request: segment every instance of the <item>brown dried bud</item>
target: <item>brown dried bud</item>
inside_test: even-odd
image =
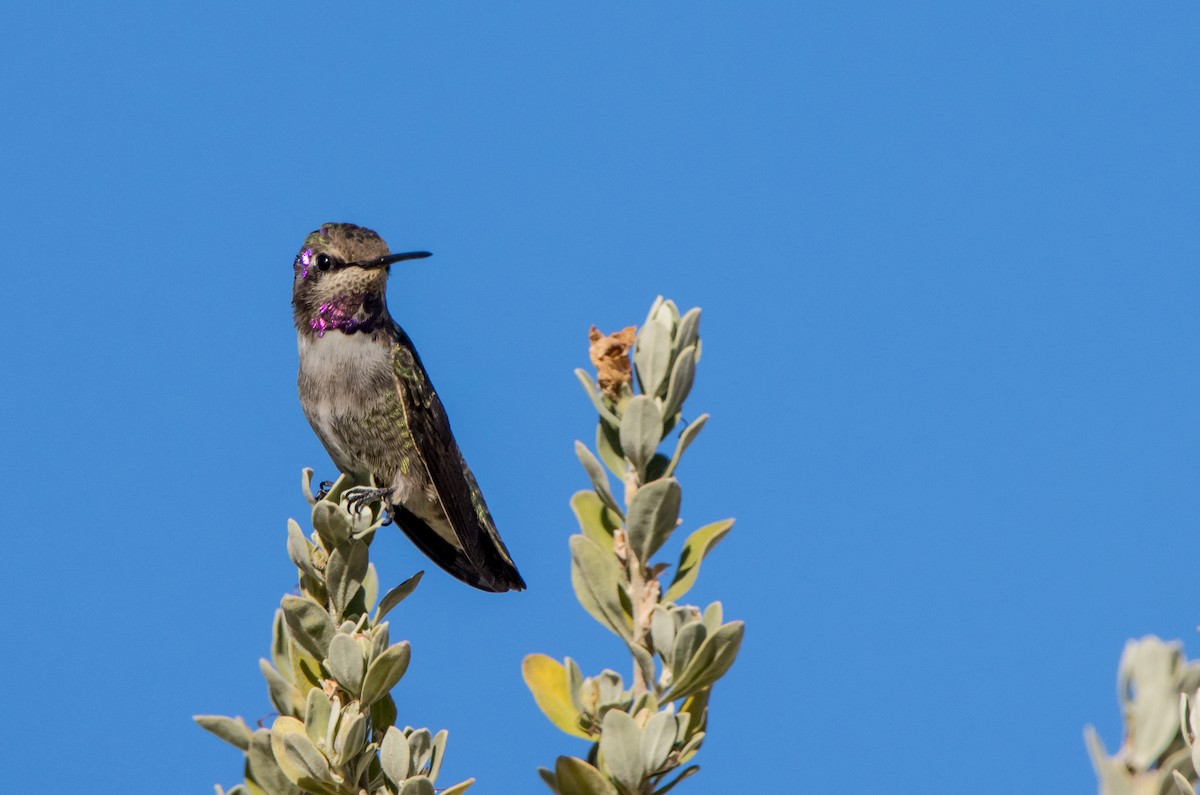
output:
[[[623,388],[632,383],[632,372],[629,351],[636,339],[636,327],[628,327],[618,332],[605,336],[593,325],[589,332],[589,356],[597,371],[597,379],[603,394],[615,403],[619,399]]]

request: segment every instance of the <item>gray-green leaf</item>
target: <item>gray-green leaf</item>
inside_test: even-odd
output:
[[[287,550],[290,558],[300,571],[312,578],[318,578],[316,570],[312,562],[312,546],[305,537],[299,525],[293,520],[289,518],[287,526]]]
[[[627,522],[630,545],[641,562],[646,565],[650,558],[670,536],[676,526],[681,502],[681,490],[678,482],[671,478],[653,481],[639,488],[630,504]]]
[[[349,539],[352,531],[351,523],[348,514],[339,506],[327,501],[321,501],[314,507],[312,517],[313,526],[326,544],[327,548],[331,549]]]
[[[726,519],[705,526],[693,532],[685,542],[674,577],[663,598],[667,602],[675,602],[690,590],[696,579],[703,559],[731,529],[735,519]]]
[[[398,795],[435,795],[435,789],[432,781],[424,776],[419,776],[408,779],[400,789]]]
[[[601,772],[583,760],[573,757],[560,756],[556,761],[555,776],[559,792],[563,795],[619,795],[614,786],[606,780]]]
[[[643,393],[650,396],[658,396],[667,375],[671,354],[671,331],[668,326],[656,320],[646,323],[637,333],[634,362]]]
[[[338,633],[331,640],[328,657],[330,672],[335,680],[350,694],[357,697],[363,684],[365,665],[362,649],[356,639],[350,635]]]
[[[633,793],[639,791],[645,771],[641,751],[641,731],[631,716],[616,709],[608,711],[603,718],[599,743],[600,755],[603,765],[617,783]]]
[[[347,606],[361,586],[367,572],[368,564],[368,553],[366,544],[358,540],[353,540],[336,548],[330,555],[326,570],[326,578],[328,585],[330,599],[338,616],[342,616]]]
[[[620,604],[618,587],[621,577],[620,569],[615,559],[586,536],[576,535],[571,537],[569,542],[572,559],[572,583],[578,599],[583,607],[598,621],[623,639],[629,640],[632,630]]]
[[[744,634],[744,626],[742,621],[733,621],[723,626],[716,632],[709,635],[676,678],[664,698],[673,700],[685,697],[710,686],[728,671],[735,659]]]
[[[300,691],[264,659],[258,659],[258,670],[262,671],[263,677],[266,681],[266,693],[281,715],[296,715],[296,702],[300,697]]]
[[[329,643],[335,631],[335,626],[327,611],[311,599],[286,594],[280,602],[289,633],[295,642],[319,660],[326,657]]]
[[[416,588],[424,574],[422,570],[390,590],[384,597],[375,616],[375,622],[379,622],[388,612],[412,593]]]
[[[677,719],[669,709],[657,713],[650,718],[642,732],[641,748],[643,765],[647,774],[652,774],[658,771],[665,762],[674,744],[677,727]]]
[[[654,398],[644,395],[639,395],[632,398],[625,408],[620,427],[619,438],[621,449],[640,475],[644,475],[646,466],[654,455],[662,438],[662,414]]]
[[[370,664],[363,682],[361,699],[362,703],[369,705],[388,693],[400,680],[408,667],[411,653],[410,644],[406,641],[402,641],[390,647]]]
[[[574,372],[594,405],[602,421],[614,428],[620,426],[620,419],[605,402],[596,383],[585,370],[577,368]]]
[[[694,381],[696,360],[694,347],[689,346],[679,353],[672,369],[662,415],[668,418],[672,417],[679,411],[690,392]]]
[[[672,475],[680,462],[683,453],[696,437],[709,418],[709,414],[702,414],[684,428],[680,433],[676,448],[670,461],[664,472],[663,476],[668,477]]]
[[[243,751],[247,751],[250,746],[252,732],[240,717],[236,718],[216,715],[198,715],[193,718],[199,725],[219,738],[233,745]]]
[[[408,776],[411,769],[410,764],[410,753],[407,740],[401,731],[392,726],[388,726],[380,748],[380,762],[386,777],[395,785],[402,783]]]
[[[624,515],[613,496],[609,486],[608,479],[603,467],[593,453],[580,441],[576,441],[575,446],[576,453],[595,490],[607,506],[624,518]]]

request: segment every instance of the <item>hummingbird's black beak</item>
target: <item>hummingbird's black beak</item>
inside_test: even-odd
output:
[[[348,263],[350,265],[365,269],[375,269],[382,268],[399,261],[425,258],[431,256],[431,252],[423,251],[418,251],[414,252],[410,252],[390,254],[379,258]]]

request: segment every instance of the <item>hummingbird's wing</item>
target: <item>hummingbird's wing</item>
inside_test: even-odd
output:
[[[417,466],[423,466],[445,511],[445,516],[458,543],[452,543],[432,529],[427,522],[402,505],[393,505],[393,515],[400,527],[421,550],[437,564],[459,579],[481,589],[494,592],[525,589],[525,585],[499,535],[478,487],[452,434],[446,413],[410,340],[399,326],[393,322],[390,330],[396,344],[392,345],[392,368],[408,428],[411,433]]]

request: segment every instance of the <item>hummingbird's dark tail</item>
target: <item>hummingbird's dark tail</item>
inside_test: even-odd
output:
[[[496,593],[525,590],[526,584],[518,571],[502,552],[489,543],[482,543],[479,548],[482,559],[478,566],[469,559],[465,552],[447,541],[430,527],[426,522],[402,505],[392,504],[390,508],[396,524],[425,555],[448,573],[463,582],[484,591]]]

